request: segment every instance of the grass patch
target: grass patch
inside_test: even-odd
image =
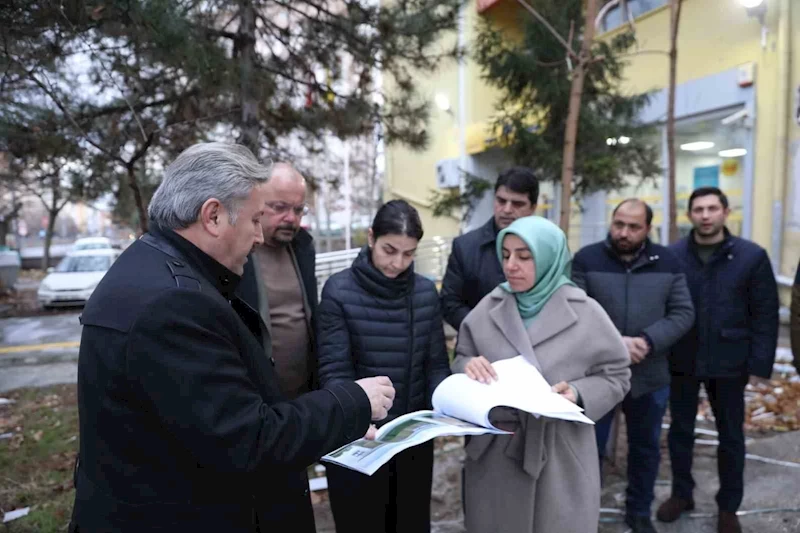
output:
[[[73,465],[78,448],[78,414],[76,385],[59,385],[40,389],[22,389],[1,395],[16,402],[0,406],[0,434],[13,433],[12,438],[0,440],[0,509],[5,512],[26,507],[32,508],[27,516],[8,523],[8,530],[14,532],[30,532],[53,533],[65,531],[69,521],[74,497],[72,482]]]

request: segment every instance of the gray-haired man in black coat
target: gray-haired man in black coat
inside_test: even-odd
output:
[[[271,342],[259,314],[234,294],[249,251],[263,240],[260,220],[267,199],[264,186],[270,172],[243,146],[219,143],[198,144],[184,151],[167,169],[150,205],[151,231],[125,251],[102,280],[84,310],[78,374],[80,425],[80,452],[75,474],[76,498],[70,532],[129,532],[156,531],[224,532],[285,531],[313,533],[315,529],[305,468],[326,453],[366,434],[371,420],[385,418],[395,392],[387,377],[341,382],[286,402],[279,389],[273,364],[264,355],[264,343]]]

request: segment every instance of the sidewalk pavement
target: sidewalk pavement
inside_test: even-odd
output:
[[[793,463],[798,466],[776,465],[748,459],[745,466],[745,492],[740,511],[762,511],[766,509],[800,509],[800,432],[791,432],[763,438],[756,438],[747,445],[747,454]],[[714,498],[719,487],[715,446],[695,444],[693,465],[693,476],[697,485],[694,496],[696,505],[695,511],[670,524],[654,522],[659,533],[716,533],[717,507]],[[739,516],[743,530],[764,533],[795,533],[800,531],[800,512],[783,512],[769,513],[760,512]],[[624,478],[625,463],[619,465],[614,474],[607,476],[602,498],[603,508],[624,509],[626,482]],[[652,510],[654,514],[658,506],[669,497],[671,490],[670,482],[671,474],[668,454],[662,449],[662,460],[659,478],[655,492],[656,498]],[[622,533],[630,530],[622,523],[603,523],[600,527],[600,533]],[[608,518],[621,518],[621,515],[603,514]],[[692,518],[694,514],[711,516]]]

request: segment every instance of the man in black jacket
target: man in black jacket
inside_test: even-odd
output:
[[[631,360],[631,389],[621,405],[625,415],[628,440],[628,482],[625,521],[634,533],[655,533],[650,516],[660,459],[660,440],[662,421],[668,403],[670,377],[667,358],[670,348],[693,326],[694,312],[685,276],[676,257],[665,247],[652,243],[648,237],[653,216],[651,208],[639,199],[627,199],[614,209],[608,239],[584,248],[574,256],[572,279],[603,307],[623,337]],[[615,409],[596,423],[598,448],[602,459]]]
[[[539,192],[539,181],[532,171],[524,167],[513,167],[500,174],[495,184],[494,203],[494,216],[483,226],[454,239],[441,291],[441,302],[444,318],[457,332],[465,317],[484,297],[505,280],[501,265],[497,256],[495,240],[499,231],[507,227],[518,218],[535,214]]]
[[[273,167],[270,179],[266,186],[269,198],[261,223],[265,243],[256,247],[245,266],[243,278],[237,291],[244,301],[259,312],[266,325],[272,342],[265,346],[266,357],[274,359],[280,386],[285,396],[291,399],[316,388],[316,345],[314,321],[318,298],[315,270],[316,254],[312,236],[299,226],[308,209],[306,202],[306,181],[300,173],[287,163],[277,163]]]
[[[160,531],[225,532],[315,531],[305,468],[324,454],[366,433],[371,419],[384,418],[395,394],[387,377],[340,383],[287,402],[280,392],[273,363],[264,357],[264,345],[271,341],[258,313],[234,294],[249,252],[263,240],[260,221],[267,198],[264,186],[270,172],[243,146],[210,142],[186,149],[165,171],[163,179],[150,204],[151,230],[122,254],[100,283],[84,309],[78,375],[80,426],[80,452],[75,474],[76,496],[70,531],[83,533]]]
[[[693,494],[694,482],[691,473],[695,421],[699,388],[702,383],[708,394],[719,434],[718,463],[720,486],[716,499],[719,508],[718,529],[719,533],[737,533],[741,531],[736,512],[743,498],[745,447],[743,428],[744,416],[744,391],[749,375],[754,382],[771,377],[777,347],[779,301],[775,277],[766,251],[752,242],[732,236],[725,226],[729,210],[727,197],[718,188],[704,187],[694,191],[689,199],[688,214],[694,227],[690,235],[672,246],[686,274],[696,313],[695,325],[672,350],[670,364],[672,376],[670,402],[672,421],[668,437],[673,477],[672,496],[658,509],[657,518],[668,523],[677,520],[681,513],[694,508]]]
[[[793,355],[794,364],[798,372],[800,372],[800,264],[798,264],[791,292],[790,311],[790,338],[791,348]]]

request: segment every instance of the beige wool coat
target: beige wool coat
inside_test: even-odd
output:
[[[466,448],[465,481],[465,518],[468,533],[588,533],[597,531],[600,505],[600,486],[598,456],[593,425],[542,418],[509,410],[492,417],[514,425],[514,435],[489,435],[472,437]],[[491,362],[522,355],[535,365],[550,384],[567,381],[578,391],[587,416],[595,422],[621,401],[630,387],[629,357],[620,335],[602,308],[581,289],[563,285],[553,295],[526,330],[513,295],[499,288],[488,294],[461,324],[452,370],[461,373],[470,358],[482,355]]]

